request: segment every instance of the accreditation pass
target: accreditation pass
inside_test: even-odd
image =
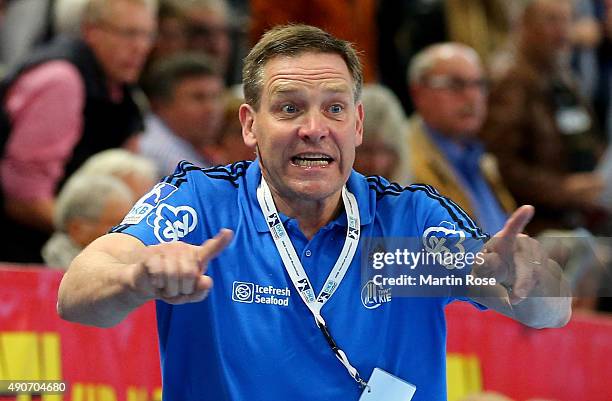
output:
[[[410,401],[416,391],[416,386],[413,385],[379,368],[375,368],[359,400],[360,401]]]

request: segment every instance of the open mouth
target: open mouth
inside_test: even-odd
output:
[[[292,157],[291,160],[292,164],[299,167],[323,167],[327,166],[335,160],[333,158],[325,154],[319,153],[303,153]]]

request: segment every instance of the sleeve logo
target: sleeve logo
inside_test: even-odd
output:
[[[161,242],[170,242],[177,241],[195,230],[197,223],[197,214],[193,208],[186,206],[182,206],[174,207],[164,203],[157,208],[154,221],[154,236]]]
[[[422,238],[425,249],[432,254],[438,254],[445,255],[450,254],[465,253],[465,248],[462,243],[463,243],[466,237],[465,232],[455,229],[454,224],[446,221],[442,221],[439,226],[433,227],[429,227],[424,233]],[[445,263],[445,266],[449,269],[455,268],[455,266],[451,264],[450,266]],[[446,258],[441,259],[446,260]]]
[[[176,186],[166,183],[159,183],[154,186],[152,190],[150,191],[137,201],[130,211],[120,224],[126,224],[131,225],[140,223],[159,203],[167,198],[178,189]]]

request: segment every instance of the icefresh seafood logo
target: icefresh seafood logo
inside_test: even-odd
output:
[[[154,236],[161,242],[168,242],[177,241],[196,229],[197,224],[197,214],[193,208],[186,206],[182,206],[174,207],[167,204],[160,204],[156,211],[156,216],[154,222]]]

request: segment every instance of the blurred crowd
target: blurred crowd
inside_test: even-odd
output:
[[[364,143],[357,150],[355,169],[363,174],[384,176],[403,185],[419,182],[431,185],[463,207],[486,231],[495,234],[518,204],[534,204],[537,216],[528,227],[528,234],[537,236],[566,271],[577,296],[575,305],[589,310],[609,310],[612,293],[612,153],[606,148],[612,133],[612,0],[341,0],[335,1],[211,0],[0,0],[0,150],[0,220],[10,229],[0,252],[0,261],[43,264],[64,269],[80,249],[120,221],[134,203],[162,177],[172,173],[179,160],[188,160],[203,167],[255,158],[255,151],[244,145],[237,111],[242,101],[241,75],[242,59],[264,31],[277,24],[304,23],[318,26],[354,43],[362,58],[366,83],[362,99],[365,109]]]

